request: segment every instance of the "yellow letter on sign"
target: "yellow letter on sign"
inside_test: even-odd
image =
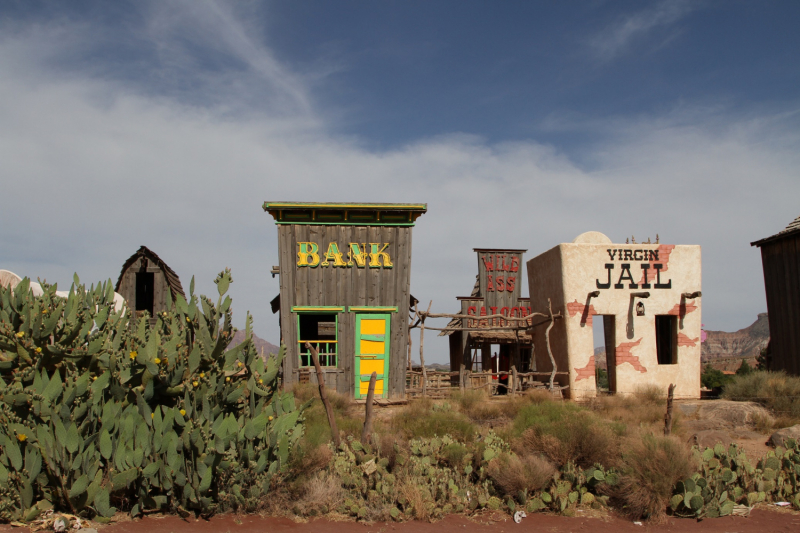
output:
[[[389,243],[385,243],[382,248],[378,250],[379,243],[370,243],[371,250],[370,257],[370,262],[369,264],[370,268],[376,268],[380,267],[380,258],[383,257],[383,266],[386,268],[392,268],[393,266],[389,254],[384,251],[389,245]]]
[[[339,250],[336,242],[331,242],[325,255],[325,260],[320,264],[323,266],[327,266],[330,264],[329,261],[332,260],[334,266],[344,267],[348,265],[343,260],[342,254]]]
[[[320,258],[318,253],[318,245],[313,242],[297,242],[299,249],[297,266],[304,266],[315,267],[320,263]]]
[[[349,255],[348,266],[353,266],[354,263],[360,268],[365,267],[367,255],[365,251],[361,247],[358,243],[349,243]]]

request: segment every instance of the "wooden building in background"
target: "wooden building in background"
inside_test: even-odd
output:
[[[770,370],[782,370],[794,375],[800,375],[800,216],[791,222],[784,230],[772,236],[750,243],[760,248],[764,276],[770,334],[769,357]]]
[[[114,290],[123,296],[131,310],[140,316],[146,311],[152,317],[159,313],[166,311],[173,303],[166,300],[169,293],[173,302],[178,294],[185,296],[180,280],[176,272],[172,269],[157,255],[145,246],[141,246],[132,256],[125,261]]]
[[[469,331],[459,330],[443,331],[440,335],[449,335],[451,371],[459,371],[462,364],[470,371],[508,371],[512,365],[520,371],[530,371],[532,343],[531,337],[522,330],[492,330],[487,328],[502,326],[524,326],[524,322],[509,322],[498,318],[481,320],[481,316],[499,314],[511,317],[523,317],[531,314],[530,300],[520,296],[520,287],[524,276],[522,257],[526,250],[516,249],[490,249],[476,248],[478,263],[478,273],[472,293],[467,297],[457,297],[460,303],[460,314],[476,316],[475,319],[452,319],[447,328],[477,328]],[[496,357],[492,351],[491,345],[498,345]]]
[[[371,372],[378,374],[375,392],[378,397],[401,398],[405,395],[409,318],[412,229],[417,218],[427,211],[426,204],[264,202],[263,209],[272,215],[278,228],[279,266],[272,271],[280,276],[280,292],[278,300],[272,302],[272,310],[280,313],[281,342],[288,349],[283,364],[283,378],[286,385],[308,380],[316,382],[313,363],[304,343],[314,345],[319,352],[327,386],[357,398],[366,396]]]

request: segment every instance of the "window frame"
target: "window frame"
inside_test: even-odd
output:
[[[319,354],[320,364],[321,368],[338,368],[339,358],[339,353],[338,346],[339,340],[338,336],[339,330],[339,313],[343,311],[345,307],[329,306],[314,306],[302,307],[298,306],[292,308],[292,312],[296,315],[296,342],[298,349],[298,368],[302,369],[315,367],[309,351],[305,350],[304,346],[306,342],[315,344]],[[334,320],[334,340],[325,340],[301,339],[301,317],[310,315],[323,316],[331,316]],[[328,351],[322,351],[319,343],[323,343]],[[330,351],[333,345],[334,350]],[[304,365],[304,357],[306,360]]]

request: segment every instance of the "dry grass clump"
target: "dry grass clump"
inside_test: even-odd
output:
[[[427,488],[419,486],[412,482],[402,481],[398,487],[399,500],[405,509],[406,514],[410,513],[416,520],[427,521],[430,519],[430,513],[429,504],[431,501],[431,496]]]
[[[614,499],[621,503],[620,508],[633,518],[644,518],[656,522],[663,521],[673,488],[677,482],[690,476],[696,470],[689,449],[681,441],[674,437],[664,437],[645,434],[639,439],[633,439],[628,442],[623,452],[622,475],[618,484],[612,487],[607,485],[605,491]]]
[[[619,423],[614,426],[615,431],[621,435],[628,433],[628,426],[636,427],[658,423],[663,423],[666,407],[666,399],[658,399],[656,395],[645,394],[641,396],[637,395],[624,395],[600,396],[592,400],[588,405],[590,409],[602,417]],[[678,410],[673,410],[674,425],[680,416]]]
[[[800,377],[790,376],[782,372],[757,371],[744,375],[738,375],[729,383],[725,385],[722,395],[724,399],[739,401],[754,401],[773,411],[777,417],[782,417],[781,422],[791,424],[800,422]]]
[[[334,474],[327,472],[319,472],[306,481],[303,486],[304,490],[302,495],[296,505],[298,514],[310,516],[315,516],[317,513],[324,514],[337,507],[346,497],[346,492],[342,485],[342,480]]]
[[[668,390],[657,386],[657,385],[649,384],[651,385],[642,385],[637,387],[633,395],[636,400],[654,405],[663,405],[667,398]]]
[[[502,494],[516,497],[523,491],[533,492],[548,487],[557,469],[549,461],[539,455],[532,455],[520,456],[507,454],[503,454],[489,463],[487,471],[495,486]]]

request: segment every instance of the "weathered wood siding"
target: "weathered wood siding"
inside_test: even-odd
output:
[[[166,311],[168,309],[167,300],[168,286],[164,272],[152,261],[148,260],[147,267],[142,270],[142,262],[147,259],[139,256],[121,275],[118,293],[121,294],[126,301],[130,309],[135,310],[137,306],[136,297],[136,272],[148,272],[154,274],[153,309],[153,315]]]
[[[297,338],[297,315],[291,311],[293,306],[345,306],[345,311],[338,313],[338,368],[326,370],[326,384],[345,394],[352,394],[354,390],[355,313],[346,311],[348,306],[396,306],[398,311],[391,314],[391,331],[388,392],[390,397],[402,397],[405,389],[408,336],[408,309],[410,298],[411,227],[381,226],[356,226],[298,225],[278,224],[281,305],[280,316],[282,335],[287,347],[287,354],[284,363],[284,379],[288,386],[298,381],[299,361]],[[347,267],[297,267],[297,242],[314,242],[319,245],[321,258],[330,242],[336,242],[347,258],[347,243],[389,243],[388,251],[393,264],[393,268]]]
[[[480,294],[483,298],[488,313],[490,307],[496,307],[498,311],[504,307],[515,307],[520,296],[521,279],[524,275],[522,257],[524,250],[491,250],[477,249],[479,273]],[[497,276],[502,279],[502,290],[498,290]],[[513,280],[513,291],[507,290],[509,280]],[[489,287],[489,276],[492,276],[491,291]]]
[[[795,235],[765,243],[761,247],[762,260],[764,273],[770,335],[770,346],[772,357],[771,369],[776,370],[783,370],[791,374],[800,375],[800,235]]]

